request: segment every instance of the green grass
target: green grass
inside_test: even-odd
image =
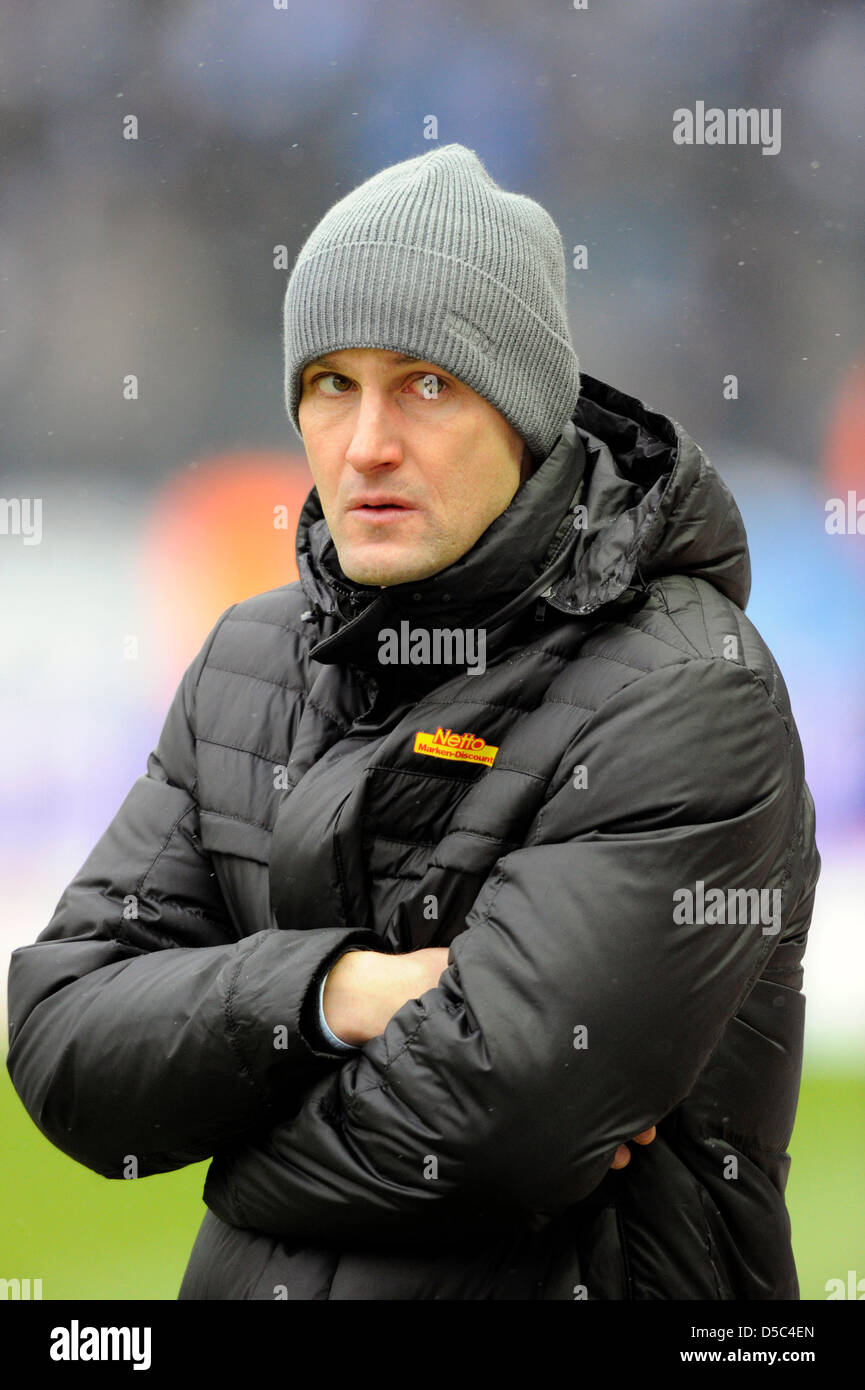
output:
[[[826,1300],[826,1280],[847,1277],[847,1270],[856,1270],[859,1278],[865,1278],[865,1075],[821,1074],[804,1076],[795,1127],[790,1146],[791,1164],[787,1196],[802,1299]]]
[[[0,1078],[0,1199],[4,1213],[0,1235],[0,1278],[41,1278],[43,1299],[175,1299],[194,1238],[205,1211],[201,1198],[207,1163],[136,1182],[108,1181],[72,1161],[44,1139],[26,1113],[12,1087],[4,1064]],[[791,1144],[792,1165],[787,1192],[802,1298],[824,1300],[826,1279],[846,1276],[850,1268],[865,1278],[865,1076],[807,1075],[803,1082],[796,1127]]]
[[[29,1117],[12,1086],[4,1061],[0,1083],[0,1199],[4,1214],[0,1234],[0,1278],[42,1278],[42,1299],[176,1299],[191,1246],[206,1210],[201,1198],[207,1162],[139,1181],[107,1180],[69,1158],[45,1139]]]

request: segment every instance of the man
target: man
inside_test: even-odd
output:
[[[205,1217],[179,1294],[182,1299],[786,1299],[799,1297],[784,1194],[803,1052],[802,959],[820,864],[799,738],[775,660],[743,612],[751,580],[742,518],[716,471],[678,423],[580,371],[567,328],[563,242],[549,215],[532,200],[500,189],[471,150],[453,144],[379,172],[332,207],[301,249],[285,295],[286,409],[301,434],[315,483],[297,525],[298,582],[234,605],[222,616],[183,679],[149,764],[35,943],[14,952],[10,972],[10,1075],[31,1116],[55,1145],[106,1177],[154,1174],[209,1157]]]

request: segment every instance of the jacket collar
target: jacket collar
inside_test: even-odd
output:
[[[687,574],[706,579],[744,611],[750,593],[751,573],[745,526],[733,496],[705,454],[677,420],[650,409],[643,402],[581,372],[581,394],[574,418],[586,447],[588,459],[583,500],[585,507],[570,567],[551,598],[554,607],[570,613],[586,614],[645,589],[649,580],[664,574]]]

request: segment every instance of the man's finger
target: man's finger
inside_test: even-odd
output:
[[[649,1129],[635,1136],[633,1141],[644,1145],[652,1142],[656,1136],[656,1128],[654,1125]]]

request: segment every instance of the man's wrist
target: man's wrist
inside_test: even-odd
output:
[[[327,981],[330,974],[337,962],[334,961],[322,978],[318,990],[318,1013],[321,1032],[327,1044],[337,1050],[348,1053],[360,1050],[357,1044],[349,1043],[336,1035],[328,1025],[324,1010],[324,994]],[[349,947],[343,954],[362,949]]]
[[[334,963],[325,981],[321,996],[323,1015],[326,1009],[330,1016],[329,1028],[342,1042],[357,1047],[382,1033],[392,1014],[408,996],[402,988],[406,957],[385,951],[359,949],[357,962],[345,961],[346,952]]]

